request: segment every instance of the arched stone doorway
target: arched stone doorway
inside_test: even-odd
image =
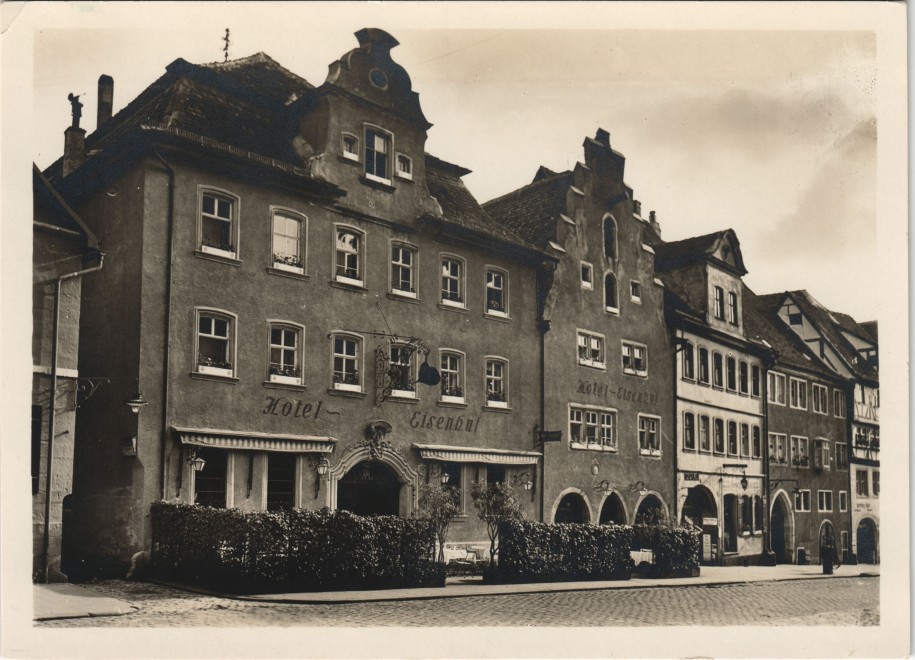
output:
[[[719,542],[718,515],[716,502],[712,493],[707,487],[697,485],[689,488],[683,506],[682,513],[684,522],[688,522],[700,529],[702,534],[700,549],[700,558],[703,563],[713,563],[717,561],[717,553]]]
[[[793,538],[793,518],[786,495],[782,491],[774,498],[770,515],[770,547],[775,555],[776,563],[794,563],[792,549],[794,545]]]
[[[617,493],[611,492],[605,499],[601,508],[599,519],[599,524],[614,524],[623,525],[627,523],[627,518],[623,502]]]
[[[821,524],[818,540],[817,553],[818,561],[821,561],[820,550],[824,545],[828,541],[833,548],[839,548],[839,540],[832,522],[828,520],[824,520]]]
[[[583,497],[575,492],[567,494],[560,500],[555,512],[554,519],[554,523],[581,523],[586,524],[590,522],[590,515],[589,508]]]
[[[641,501],[638,506],[635,518],[635,524],[656,524],[662,521],[666,518],[666,509],[658,496],[651,494],[647,494]]]
[[[400,515],[400,491],[402,485],[395,471],[390,467],[378,460],[364,460],[355,465],[337,482],[337,509],[346,510],[359,515]]]
[[[875,522],[869,518],[863,518],[858,524],[856,533],[857,558],[859,563],[870,564],[874,564],[878,563],[877,547],[877,530]]]

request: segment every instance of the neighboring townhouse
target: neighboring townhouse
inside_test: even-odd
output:
[[[611,148],[609,133],[599,129],[594,139],[584,140],[584,161],[568,172],[555,173],[541,166],[531,184],[483,205],[487,212],[502,225],[512,229],[557,259],[555,271],[542,277],[543,385],[544,519],[549,522],[634,523],[673,515],[674,436],[671,355],[663,315],[663,286],[654,274],[654,243],[659,241],[659,226],[640,217],[640,210],[623,178],[625,158]]]
[[[848,315],[828,310],[803,289],[761,297],[771,307],[784,326],[794,333],[826,366],[848,383],[843,402],[834,401],[840,412],[846,416],[846,436],[849,441],[849,493],[851,547],[850,559],[865,563],[879,563],[879,450],[879,388],[877,322],[860,324]]]
[[[769,487],[770,547],[777,563],[818,563],[820,558],[820,548],[828,537],[847,557],[850,545],[849,450],[847,436],[847,397],[849,382],[830,368],[796,335],[779,320],[776,309],[745,287],[744,305],[748,335],[763,339],[776,353],[775,361],[768,371],[766,380]]]
[[[733,229],[657,245],[656,267],[666,287],[665,312],[675,347],[676,445],[677,519],[702,529],[701,561],[713,564],[758,563],[765,552],[765,505],[766,494],[764,443],[765,412],[764,399],[764,377],[774,352],[764,342],[748,333],[745,320],[742,276],[746,274],[739,243]]]
[[[291,506],[410,516],[416,514],[421,484],[440,481],[456,491],[464,514],[452,525],[450,540],[488,548],[484,523],[477,519],[469,493],[473,480],[507,481],[522,489],[527,518],[540,519],[537,485],[541,453],[533,441],[540,410],[536,275],[552,257],[489,218],[460,180],[469,171],[429,155],[423,150],[429,127],[406,71],[390,58],[397,41],[379,29],[356,32],[359,45],[331,65],[326,82],[316,88],[263,54],[224,63],[195,65],[179,59],[168,66],[165,74],[84,140],[68,140],[66,156],[47,170],[110,250],[112,265],[84,287],[80,360],[92,373],[112,378],[81,411],[74,497],[73,552],[82,575],[122,572],[151,549],[150,503],[163,499],[253,511]],[[123,404],[137,387],[145,404],[135,416]]]

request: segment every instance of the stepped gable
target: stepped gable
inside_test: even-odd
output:
[[[546,248],[549,242],[556,240],[556,228],[561,213],[566,213],[566,198],[568,189],[573,181],[573,173],[569,171],[556,174],[541,166],[532,183],[514,191],[482,204],[485,211],[499,224],[523,237],[531,243],[542,249]]]
[[[447,162],[429,154],[425,154],[426,172],[426,184],[431,196],[437,200],[442,209],[444,222],[470,231],[477,232],[495,239],[508,242],[532,250],[537,250],[537,246],[516,233],[494,221],[477,201],[463,183],[461,177],[468,174],[470,170]]]

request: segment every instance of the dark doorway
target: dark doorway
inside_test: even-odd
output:
[[[614,524],[623,525],[627,522],[624,508],[619,496],[615,493],[611,493],[605,500],[601,509],[599,521],[600,524]]]
[[[711,492],[702,485],[689,488],[683,507],[683,514],[684,522],[690,523],[701,530],[700,561],[706,564],[717,563],[718,546],[719,542],[718,538],[719,532],[718,528],[717,507]]]
[[[401,484],[392,468],[378,461],[371,460],[358,463],[341,478],[337,486],[337,509],[349,511],[358,515],[399,515],[400,511],[399,503]]]
[[[659,499],[653,495],[648,495],[643,499],[638,508],[635,519],[635,524],[653,525],[664,522],[665,516],[663,505]]]
[[[563,497],[558,506],[554,520],[555,523],[586,523],[590,522],[590,517],[587,506],[583,498],[578,493],[569,493]]]
[[[859,563],[870,564],[877,564],[876,524],[870,519],[864,518],[859,523],[857,529],[857,558]]]
[[[775,555],[776,563],[782,564],[790,562],[786,548],[786,542],[785,525],[787,521],[787,512],[781,497],[777,497],[773,506],[770,523],[771,534],[770,538],[771,548]]]

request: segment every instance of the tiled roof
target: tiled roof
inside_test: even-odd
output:
[[[723,230],[708,234],[670,242],[663,242],[655,245],[656,255],[655,263],[658,270],[667,270],[681,266],[704,257],[712,253],[721,238],[729,230]]]
[[[549,242],[556,239],[556,224],[559,220],[559,214],[566,212],[566,196],[568,188],[572,182],[572,173],[568,171],[557,174],[541,167],[536,176],[534,182],[512,192],[483,204],[483,208],[496,222],[513,231],[538,247],[545,248]]]
[[[98,249],[98,240],[92,231],[85,225],[81,219],[58,193],[33,162],[33,221],[38,221],[40,217],[41,222],[80,234],[89,248]]]
[[[530,249],[536,250],[537,246],[508,228],[493,220],[466,187],[460,177],[470,171],[427,154],[425,159],[426,165],[426,182],[430,195],[437,200],[442,209],[445,222],[472,231],[480,233],[499,240],[509,242]]]
[[[257,99],[271,104],[286,105],[298,98],[306,91],[315,88],[308,81],[286,69],[263,52],[248,57],[230,61],[199,65],[216,73],[227,84],[233,85],[251,100]]]

